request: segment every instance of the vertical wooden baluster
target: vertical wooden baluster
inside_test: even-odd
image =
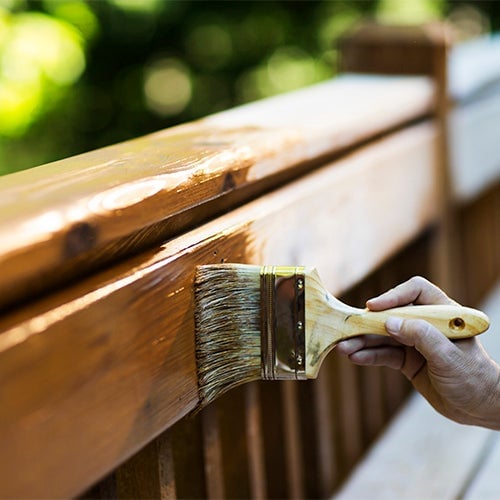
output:
[[[349,360],[344,357],[340,357],[338,365],[339,371],[339,378],[338,382],[341,394],[341,422],[343,449],[343,465],[349,469],[353,466],[362,453],[363,447],[363,442],[361,416],[361,410],[359,394],[359,367],[352,365]]]
[[[154,460],[156,457],[156,443],[152,442],[143,448],[120,467],[116,470],[117,490],[117,499],[134,498],[140,499],[151,498],[156,498],[159,494],[155,467]]]
[[[175,477],[176,493],[179,498],[203,498],[207,496],[204,469],[203,440],[202,419],[200,414],[195,417],[183,419],[176,423],[170,430],[173,460],[175,465]]]
[[[373,440],[385,423],[385,400],[383,392],[383,383],[380,369],[375,367],[365,367],[360,371],[362,386],[361,384],[362,398],[362,408],[363,434],[366,441],[365,446],[373,441]],[[358,297],[358,307],[365,307],[366,301],[379,293],[379,278],[380,270],[363,282],[359,288]]]
[[[464,255],[465,263],[464,267],[466,271],[467,302],[472,305],[477,305],[487,289],[490,278],[489,274],[493,273],[493,269],[488,265],[489,244],[490,238],[489,232],[491,227],[487,222],[488,216],[485,212],[484,206],[486,199],[478,199],[463,208],[463,233],[464,231],[463,243],[465,248]]]
[[[337,478],[336,470],[337,466],[335,457],[333,436],[335,431],[334,426],[335,424],[332,409],[332,401],[333,393],[331,383],[331,364],[328,358],[323,364],[320,374],[313,386],[313,391],[315,411],[316,447],[318,455],[317,459],[319,471],[319,492],[322,497],[327,497],[331,495],[335,486]]]
[[[382,380],[383,391],[383,401],[384,411],[387,416],[391,416],[396,411],[404,396],[402,389],[402,384],[404,377],[401,373],[389,368],[383,368],[380,372]],[[397,285],[401,281],[396,269],[397,263],[393,261],[384,267],[379,274],[380,289],[383,292]]]
[[[281,387],[282,383],[278,381],[264,381],[259,383],[259,396],[261,408],[261,417],[265,466],[266,488],[267,498],[278,499],[288,498],[289,494],[287,480],[286,455],[286,450],[284,446],[285,441],[284,416],[284,411],[281,393]]]
[[[167,499],[176,499],[176,491],[173,458],[169,433],[165,433],[147,445],[120,467],[116,470],[116,498],[127,498],[148,499],[152,498]]]
[[[81,495],[76,498],[79,500],[100,500],[117,499],[116,478],[115,472],[113,472],[107,476],[94,485],[88,490]]]
[[[229,498],[251,498],[251,489],[249,473],[250,467],[247,433],[246,408],[246,386],[244,385],[230,391],[222,396],[217,403],[220,434],[222,450],[225,495]]]
[[[304,480],[302,454],[303,452],[300,431],[298,400],[296,381],[286,381],[281,383],[282,393],[283,413],[284,423],[283,421],[285,438],[284,447],[286,456],[287,478],[287,482],[289,486],[289,497],[293,499],[299,499],[304,498]]]
[[[157,449],[158,457],[159,475],[160,497],[163,500],[168,500],[177,498],[176,495],[175,474],[171,438],[169,432],[167,431],[157,438]]]
[[[428,276],[428,271],[431,267],[431,262],[433,249],[430,235],[426,235],[401,252],[397,257],[388,262],[378,274],[379,280],[379,287],[382,292],[394,287],[413,276],[418,274]],[[384,408],[386,416],[392,416],[401,404],[407,395],[411,387],[405,376],[398,371],[388,368],[384,368],[380,371],[382,380],[383,390]]]
[[[261,418],[259,394],[259,388],[258,383],[254,382],[246,385],[245,389],[246,401],[246,425],[249,471],[250,487],[251,497],[257,499],[266,498],[266,483]]]
[[[215,404],[212,404],[203,410],[202,417],[203,439],[205,477],[207,498],[212,499],[221,499],[225,497],[222,460],[222,451],[220,439],[219,426],[217,418],[217,409]]]
[[[367,444],[371,443],[385,424],[385,399],[382,387],[383,386],[382,375],[380,368],[372,367],[364,367],[361,372],[362,380],[363,420],[364,436]]]

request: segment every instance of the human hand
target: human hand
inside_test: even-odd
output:
[[[452,341],[426,321],[418,319],[405,319],[390,317],[386,323],[386,329],[389,336],[367,335],[356,337],[340,342],[337,346],[337,351],[348,356],[351,361],[360,365],[385,366],[400,370],[435,409],[445,416],[460,423],[483,426],[500,430],[500,367],[488,355],[477,338]],[[370,310],[377,311],[412,304],[430,305],[435,304],[456,304],[444,292],[424,278],[414,277],[379,296],[368,301],[367,306]]]

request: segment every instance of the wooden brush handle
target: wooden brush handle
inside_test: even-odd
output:
[[[391,316],[407,319],[422,319],[432,324],[445,335],[451,339],[461,339],[471,337],[487,330],[489,326],[489,319],[485,314],[477,310],[457,305],[422,305],[406,306],[380,311],[373,311],[353,307],[342,302],[329,293],[323,285],[317,272],[312,268],[306,268],[305,278],[306,288],[305,296],[306,352],[306,378],[316,378],[323,360],[328,353],[339,341],[365,334],[373,334],[388,335],[385,326],[386,319]]]
[[[488,317],[480,311],[471,308],[454,305],[417,305],[401,307],[380,311],[359,310],[346,318],[342,337],[345,338],[372,333],[386,335],[385,322],[390,315],[404,319],[422,319],[433,325],[450,339],[461,339],[474,336],[485,331],[489,325]]]

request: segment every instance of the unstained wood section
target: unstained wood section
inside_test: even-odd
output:
[[[23,309],[0,318],[0,443],[0,497],[46,496],[75,496],[121,463],[165,429],[195,408],[198,402],[194,341],[192,281],[196,264],[215,262],[236,262],[316,265],[332,293],[338,293],[353,285],[428,226],[436,216],[435,164],[433,158],[435,128],[429,122],[388,137],[316,172],[171,241],[156,250],[138,256]]]
[[[419,396],[415,395],[364,459],[344,486],[334,498],[340,500],[369,498],[374,499],[425,499],[437,498],[448,500],[459,498],[494,432],[471,426],[463,426],[450,421],[438,414]]]
[[[465,203],[479,197],[489,188],[500,181],[500,149],[498,145],[498,123],[500,119],[500,85],[496,93],[488,94],[477,99],[457,106],[450,111],[448,136],[450,152],[450,164],[453,194],[457,202]]]

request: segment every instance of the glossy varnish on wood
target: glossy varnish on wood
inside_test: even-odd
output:
[[[433,104],[433,87],[427,79],[369,78],[344,77],[297,92],[269,99],[120,144],[0,178],[0,308],[8,306],[96,269],[166,239],[313,167],[320,165],[326,156],[332,156],[369,138],[429,113]]]
[[[0,469],[2,473],[0,497],[76,495],[198,405],[194,351],[192,282],[195,265],[222,261],[316,265],[330,290],[337,294],[353,285],[432,223],[436,215],[435,163],[434,158],[435,132],[432,123],[425,123],[381,140],[343,159],[165,244],[162,248],[136,257],[10,315],[4,315],[0,321],[0,400],[5,402],[0,415]],[[258,492],[264,478],[255,463],[252,487]],[[258,445],[251,453],[260,455]]]

